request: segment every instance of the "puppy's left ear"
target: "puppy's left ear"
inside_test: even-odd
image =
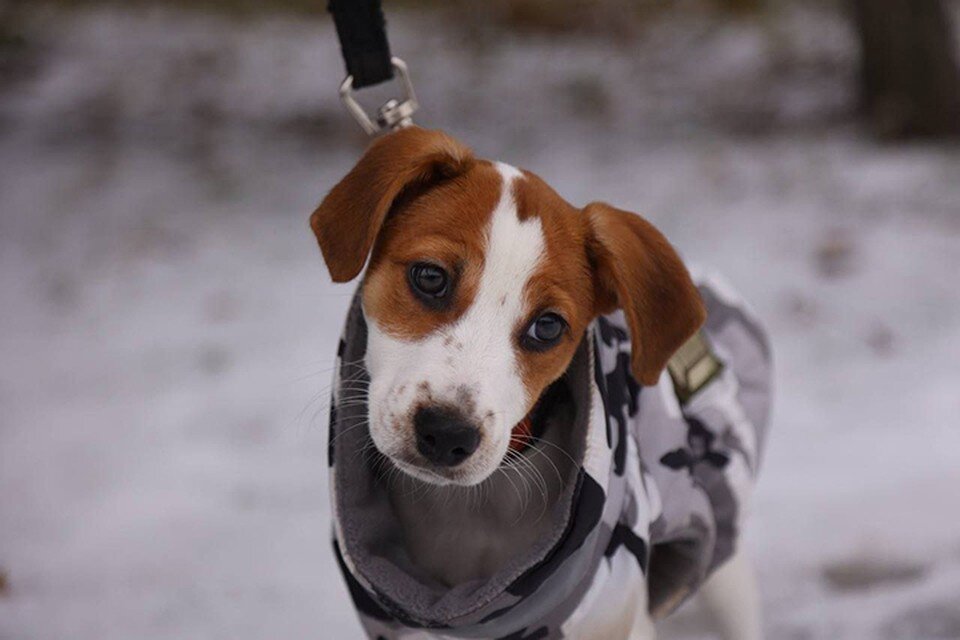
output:
[[[373,141],[355,167],[331,190],[311,216],[310,224],[316,236],[332,279],[336,282],[348,282],[360,273],[388,214],[401,196],[430,186],[440,180],[453,177],[466,171],[473,161],[471,150],[443,132],[411,126],[385,135]]]
[[[656,384],[668,360],[703,324],[706,314],[701,298],[682,261],[662,233],[639,215],[620,210],[603,203],[591,203],[583,209],[590,228],[587,248],[594,272],[597,314],[608,313],[617,308],[623,309],[631,333],[633,374],[642,384],[651,386]]]

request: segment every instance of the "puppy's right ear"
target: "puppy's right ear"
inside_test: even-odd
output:
[[[669,359],[704,324],[706,313],[700,295],[681,259],[662,233],[640,216],[602,203],[590,203],[583,209],[590,228],[588,251],[594,267],[598,313],[607,313],[616,308],[623,309],[631,335],[631,366],[634,377],[645,386],[656,385]]]
[[[422,188],[435,181],[464,173],[473,161],[472,151],[443,132],[407,127],[374,140],[356,166],[331,190],[311,216],[310,221],[332,279],[336,282],[348,282],[361,272],[378,234],[392,206],[400,195],[415,188]]]

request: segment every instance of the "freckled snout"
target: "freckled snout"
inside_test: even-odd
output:
[[[414,425],[418,452],[428,461],[439,466],[452,467],[459,465],[471,456],[477,449],[480,443],[481,435],[479,428],[468,420],[456,409],[444,407],[419,407],[414,416]]]

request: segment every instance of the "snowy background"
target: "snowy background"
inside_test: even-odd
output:
[[[163,10],[88,9],[69,13],[40,8],[24,17],[22,41],[0,63],[0,639],[359,638],[359,629],[330,552],[325,460],[326,398],[335,342],[352,287],[331,285],[305,220],[321,197],[354,163],[366,140],[335,100],[342,69],[331,23],[321,18],[267,16],[241,19]],[[936,144],[885,146],[871,141],[853,119],[856,49],[848,23],[827,5],[815,4],[737,20],[706,13],[657,15],[633,39],[569,38],[460,29],[439,16],[394,13],[390,38],[412,68],[422,104],[419,123],[449,129],[479,152],[538,172],[574,204],[600,198],[651,217],[691,261],[716,267],[738,286],[770,328],[775,347],[778,394],[772,433],[747,544],[758,565],[770,639],[960,639],[960,148]],[[696,607],[688,607],[663,627],[663,638],[706,638]]]

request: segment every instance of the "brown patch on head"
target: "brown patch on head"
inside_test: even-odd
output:
[[[520,337],[535,318],[547,311],[559,314],[568,323],[568,333],[555,347],[542,352],[533,352],[517,347],[518,361],[529,398],[535,403],[545,388],[566,370],[587,325],[598,315],[622,308],[631,332],[633,373],[642,384],[655,385],[670,356],[702,325],[705,314],[699,295],[679,257],[664,236],[640,216],[596,202],[579,211],[566,202],[536,175],[525,171],[524,179],[516,182],[514,187],[520,220],[535,216],[540,219],[545,239],[546,253],[539,268],[525,285],[524,291],[531,314],[515,329]]]
[[[484,265],[485,231],[500,196],[502,179],[491,163],[477,160],[465,173],[438,183],[399,204],[383,225],[372,252],[363,290],[364,310],[384,330],[396,337],[413,340],[421,338],[461,317],[474,299]],[[407,276],[410,266],[418,262],[426,262],[442,266],[451,278],[451,289],[442,308],[427,310],[411,291]]]
[[[524,293],[530,314],[515,330],[519,339],[526,331],[532,321],[545,312],[558,313],[568,325],[568,330],[560,342],[554,347],[542,352],[529,351],[517,346],[518,363],[531,404],[536,401],[547,386],[563,374],[570,362],[587,326],[594,318],[593,278],[585,249],[588,231],[581,213],[562,198],[535,174],[524,172],[524,177],[513,184],[520,220],[535,216],[539,218],[544,235],[545,253],[538,268],[524,286]]]

